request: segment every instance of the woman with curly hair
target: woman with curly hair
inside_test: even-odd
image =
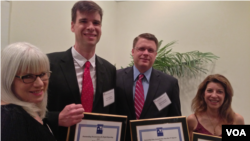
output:
[[[222,75],[218,74],[213,74],[215,75],[210,75],[206,77],[204,81],[200,84],[196,95],[192,101],[192,109],[194,112],[194,114],[189,115],[187,119],[190,137],[191,139],[194,131],[195,132],[211,135],[218,136],[222,136],[222,125],[227,125],[244,124],[244,119],[241,115],[234,112],[231,106],[232,99],[233,95],[233,89],[230,83],[227,78]]]

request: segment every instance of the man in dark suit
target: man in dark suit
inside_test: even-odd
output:
[[[59,52],[48,54],[51,70],[53,74],[51,76],[48,91],[48,112],[46,116],[46,119],[58,141],[65,141],[67,134],[67,127],[71,126],[81,121],[84,116],[82,112],[109,113],[114,113],[115,111],[114,90],[116,78],[116,68],[107,61],[96,55],[95,52],[96,45],[101,37],[102,9],[94,1],[79,1],[72,7],[72,15],[71,30],[75,35],[75,44],[65,52]],[[110,101],[104,101],[104,93],[109,91]]]
[[[181,111],[179,95],[179,88],[177,79],[167,74],[161,72],[152,68],[154,62],[157,54],[158,45],[158,41],[156,37],[149,33],[144,33],[135,38],[133,44],[132,54],[134,62],[134,66],[123,69],[117,70],[117,79],[116,83],[117,91],[116,99],[117,105],[117,113],[121,115],[128,115],[128,122],[126,134],[126,141],[128,141],[131,139],[130,134],[130,127],[129,120],[164,117],[177,116],[181,116]]]

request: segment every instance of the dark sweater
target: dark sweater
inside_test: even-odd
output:
[[[44,122],[44,125],[41,124],[31,116],[21,107],[13,104],[8,104],[10,105],[1,105],[1,140],[4,141],[56,141],[55,137],[52,134],[47,127],[47,126]]]

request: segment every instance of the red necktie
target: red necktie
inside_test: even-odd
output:
[[[82,85],[81,100],[83,107],[86,113],[87,112],[92,112],[93,100],[93,87],[92,80],[90,74],[90,63],[88,60],[85,64],[85,68],[84,69]]]
[[[143,108],[144,102],[144,92],[142,82],[142,78],[145,76],[142,74],[140,74],[138,79],[136,83],[135,92],[134,104],[135,106],[136,119],[139,119]]]

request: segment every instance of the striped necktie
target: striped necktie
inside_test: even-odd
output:
[[[144,102],[144,92],[142,82],[142,80],[144,76],[143,74],[140,74],[138,79],[136,83],[135,92],[134,104],[135,108],[136,119],[139,119],[143,108]]]

